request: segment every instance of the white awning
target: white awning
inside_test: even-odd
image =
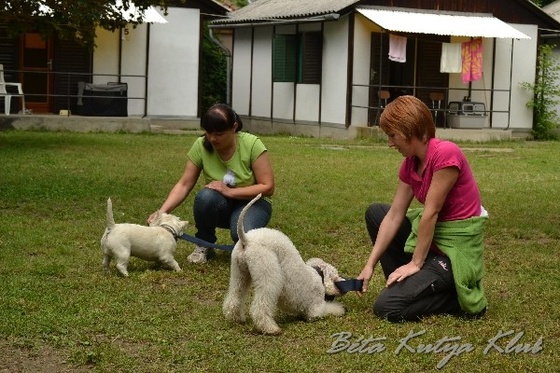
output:
[[[359,8],[356,9],[370,20],[384,29],[395,32],[400,32],[455,36],[472,37],[502,38],[523,39],[531,39],[530,37],[519,31],[497,18],[489,14],[474,14],[454,12],[430,12],[425,10],[417,11],[401,8]]]

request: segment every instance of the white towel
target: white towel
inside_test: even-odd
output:
[[[390,34],[389,37],[389,60],[402,63],[406,63],[406,53],[407,39],[406,37]]]
[[[440,72],[445,73],[462,73],[461,44],[462,43],[442,43],[442,51],[440,63]]]

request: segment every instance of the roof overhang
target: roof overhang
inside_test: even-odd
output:
[[[490,14],[452,12],[417,10],[406,8],[359,7],[355,9],[370,20],[384,29],[392,32],[413,33],[454,36],[469,37],[528,39],[532,39],[518,30]]]

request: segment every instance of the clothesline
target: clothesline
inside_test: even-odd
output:
[[[440,60],[440,72],[445,73],[461,73],[463,82],[468,83],[481,79],[483,74],[483,67],[482,38],[475,38],[468,41],[451,43],[441,42],[442,46],[442,50]],[[388,56],[389,60],[402,63],[406,63],[406,55],[407,37],[390,33],[389,36],[389,51]]]

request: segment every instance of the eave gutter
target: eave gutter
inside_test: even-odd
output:
[[[228,23],[210,24],[208,28],[228,28],[249,27],[275,25],[289,25],[294,24],[315,22],[334,21],[338,20],[340,17],[340,13],[330,13],[322,15],[303,18],[291,19],[274,19],[263,21],[251,21],[239,23]]]

